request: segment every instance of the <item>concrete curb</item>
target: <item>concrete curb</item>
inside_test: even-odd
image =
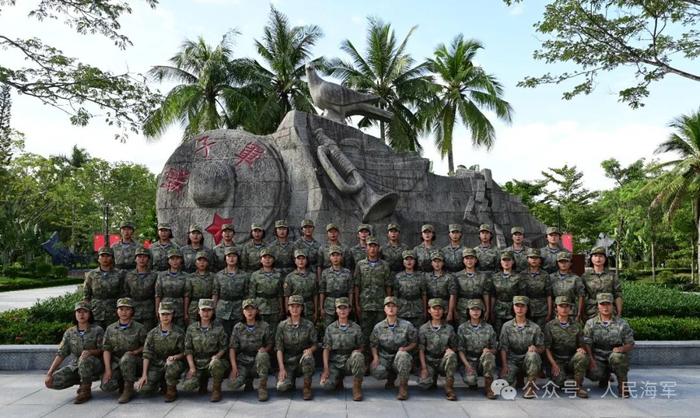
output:
[[[700,365],[700,341],[638,341],[631,355],[631,365],[636,366],[673,366]],[[0,370],[5,371],[40,370],[48,369],[56,353],[58,345],[0,345]]]

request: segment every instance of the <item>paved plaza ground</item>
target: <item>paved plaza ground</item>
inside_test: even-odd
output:
[[[410,386],[410,400],[402,402],[394,399],[395,392],[384,391],[382,383],[370,378],[365,381],[365,401],[352,402],[349,377],[345,381],[346,390],[336,393],[328,393],[317,389],[318,375],[314,376],[315,400],[303,401],[299,390],[289,394],[279,394],[272,390],[270,400],[265,403],[258,403],[255,392],[238,392],[224,391],[224,400],[219,403],[210,403],[207,396],[181,392],[178,401],[169,404],[163,402],[161,397],[145,398],[138,397],[123,406],[116,403],[116,396],[100,392],[95,382],[92,400],[82,405],[73,405],[74,389],[55,391],[44,388],[42,372],[0,372],[0,414],[1,418],[20,417],[118,417],[131,416],[155,418],[160,417],[229,417],[379,417],[476,417],[529,416],[534,417],[555,416],[567,418],[597,416],[619,417],[658,416],[700,416],[700,366],[671,368],[638,368],[631,371],[630,378],[642,390],[633,391],[638,398],[623,400],[608,395],[602,398],[603,390],[591,386],[589,400],[569,399],[561,392],[559,398],[524,400],[520,395],[514,400],[486,400],[480,392],[470,392],[460,384],[458,390],[459,401],[455,402],[444,401],[442,388],[425,392],[416,387],[413,380]]]
[[[40,299],[44,299],[50,297],[60,296],[76,290],[79,285],[71,285],[42,288],[4,292],[0,292],[0,312],[6,311],[11,309],[20,308],[27,308],[32,306]]]

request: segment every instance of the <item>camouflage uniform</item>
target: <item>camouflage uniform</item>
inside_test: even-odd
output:
[[[216,318],[221,321],[227,333],[230,334],[234,324],[241,319],[241,304],[244,299],[248,297],[248,286],[250,278],[250,274],[239,270],[234,273],[227,272],[225,269],[220,271],[215,275],[212,292],[212,297],[218,298],[216,309]]]
[[[317,240],[313,239],[309,241],[302,237],[294,242],[293,246],[293,250],[301,250],[305,251],[307,258],[307,268],[315,274],[319,265],[320,259],[320,252],[321,244]]]
[[[121,240],[111,247],[114,253],[114,263],[116,269],[129,270],[136,268],[135,257],[135,252],[141,245],[134,241],[125,242]]]
[[[343,258],[342,265],[352,271],[350,268],[351,255],[350,254],[348,248],[341,244],[327,244],[321,246],[319,250],[319,256],[318,265],[324,270],[331,267],[330,256],[330,249],[335,246],[340,247]]]
[[[208,328],[202,328],[200,322],[193,322],[187,329],[185,336],[185,347],[184,351],[185,355],[193,355],[196,371],[192,377],[183,382],[183,390],[195,391],[204,388],[210,376],[215,382],[221,382],[225,377],[227,372],[230,368],[230,363],[226,355],[218,359],[212,359],[213,356],[222,351],[227,353],[228,343],[228,338],[223,327],[216,322],[211,323]],[[202,303],[209,300],[203,299]]]
[[[514,296],[523,295],[523,287],[521,274],[511,274],[507,275],[502,272],[493,273],[492,282],[495,299],[494,307],[492,307],[495,320],[494,327],[497,334],[500,333],[502,327],[505,322],[513,319],[512,301]]]
[[[288,391],[294,387],[296,378],[303,375],[305,379],[310,379],[315,370],[315,360],[313,356],[302,355],[304,350],[316,345],[318,341],[315,325],[310,321],[300,317],[300,324],[292,325],[290,317],[280,322],[276,330],[275,345],[275,349],[283,354],[283,359],[284,365],[287,375],[283,381],[278,381],[276,386],[278,391]]]
[[[441,299],[446,302],[450,300],[450,296],[457,296],[457,286],[453,275],[445,272],[440,276],[436,276],[434,272],[425,274],[426,290],[427,298],[430,299],[436,298]]]
[[[85,273],[85,277],[83,289],[85,300],[91,303],[93,316],[95,323],[105,329],[110,324],[116,320],[116,312],[115,308],[117,300],[123,295],[124,279],[124,271],[113,268],[108,271],[103,271],[99,267]]]
[[[382,247],[381,254],[381,258],[385,260],[388,264],[391,271],[395,274],[403,270],[403,252],[410,250],[406,244],[400,243],[397,245],[392,245],[388,243]]]
[[[296,271],[289,273],[284,280],[283,287],[283,293],[286,298],[292,295],[299,295],[303,297],[304,301],[304,318],[314,322],[314,301],[318,293],[316,285],[315,274],[313,274],[308,270],[303,273]]]
[[[336,320],[326,328],[323,343],[323,348],[330,350],[329,367],[329,377],[326,383],[323,385],[324,389],[331,390],[335,388],[336,382],[345,376],[350,375],[357,379],[363,377],[365,369],[365,355],[361,352],[354,352],[364,346],[364,341],[361,328],[359,325],[351,321],[343,328]]]
[[[203,252],[206,253],[209,263],[208,267],[208,271],[213,271],[213,264],[214,259],[212,250],[204,246],[197,248],[192,247],[190,244],[181,248],[180,249],[183,257],[183,261],[182,270],[188,273],[194,273],[196,270],[196,266],[195,264],[199,254]]]
[[[159,240],[150,246],[151,258],[151,262],[152,270],[157,271],[164,271],[169,270],[168,256],[169,252],[173,249],[179,249],[179,246],[172,241],[165,244],[162,244]]]
[[[269,249],[274,257],[274,268],[281,272],[281,277],[284,277],[295,269],[294,256],[293,258],[294,248],[293,243],[289,242],[290,241],[283,243],[278,240],[274,240],[273,242],[269,243],[267,248]]]
[[[261,268],[260,261],[260,251],[268,246],[264,243],[257,244],[251,239],[242,246],[241,250],[240,261],[239,263],[241,268],[247,272],[251,273],[256,271]]]
[[[504,323],[500,333],[499,343],[501,349],[507,353],[508,373],[504,377],[512,387],[515,385],[516,378],[520,372],[524,373],[528,380],[534,381],[537,377],[541,370],[542,362],[540,354],[536,352],[528,352],[529,345],[534,345],[539,348],[543,348],[544,342],[543,334],[538,325],[529,320],[522,326],[518,326],[514,318]]]
[[[143,358],[149,360],[149,365],[147,373],[147,382],[140,388],[140,392],[151,394],[157,392],[160,388],[162,383],[165,382],[167,386],[176,386],[182,374],[188,368],[184,359],[175,361],[170,364],[165,364],[168,357],[184,353],[185,339],[185,334],[181,329],[175,326],[169,331],[163,331],[159,326],[150,330],[146,337],[143,354]]]
[[[181,271],[175,272],[165,271],[159,273],[155,288],[155,295],[159,298],[161,303],[166,302],[173,305],[173,322],[178,325],[184,325],[184,296],[188,275]]]
[[[484,348],[493,349],[497,349],[497,340],[495,331],[491,325],[483,320],[476,326],[473,325],[468,321],[460,325],[457,331],[458,341],[458,348],[460,352],[464,353],[471,370],[467,369],[464,374],[464,382],[469,386],[477,386],[477,376],[482,374],[485,378],[494,379],[496,372],[496,357],[494,353],[490,352],[484,352]]]
[[[369,342],[369,337],[375,325],[384,317],[383,308],[383,300],[386,295],[384,290],[391,287],[391,273],[388,265],[385,261],[380,259],[373,261],[366,259],[360,261],[357,265],[354,274],[353,281],[353,285],[359,289],[360,293],[359,300],[361,311],[360,326],[362,327],[364,340]]]
[[[124,284],[124,295],[132,299],[134,306],[134,315],[133,319],[142,324],[146,330],[150,330],[155,327],[158,322],[156,317],[155,296],[155,287],[158,275],[156,272],[149,271],[140,273],[135,270],[126,273]]]
[[[589,319],[597,316],[598,312],[596,298],[599,293],[609,293],[613,294],[613,301],[618,298],[622,298],[622,287],[620,282],[616,279],[615,275],[607,270],[605,271],[599,274],[592,271],[584,273],[581,278],[584,288],[585,315],[582,315],[584,319]]]
[[[542,260],[541,269],[549,273],[554,273],[558,271],[557,257],[559,253],[567,250],[561,247],[553,248],[549,246],[545,246],[540,249]]]
[[[585,295],[585,289],[581,278],[573,273],[563,274],[557,271],[557,272],[550,274],[549,278],[551,285],[552,293],[552,297],[565,296],[573,303],[570,315],[574,317],[577,315],[579,298]]]
[[[485,247],[480,245],[473,248],[476,252],[477,260],[478,258],[477,270],[481,272],[492,273],[497,272],[499,269],[500,251],[492,245]]]
[[[324,329],[336,320],[335,305],[336,299],[342,297],[349,297],[352,301],[351,294],[352,294],[353,280],[352,274],[349,269],[341,267],[339,270],[335,270],[332,266],[323,270],[319,283],[319,293],[325,294],[324,301],[324,306],[319,308],[323,310],[324,325]]]
[[[447,272],[454,273],[458,272],[464,269],[463,256],[463,251],[466,247],[462,245],[455,247],[449,244],[440,250],[443,255],[445,264],[445,269]]]
[[[434,385],[438,375],[444,376],[448,379],[452,379],[456,370],[458,363],[457,349],[458,343],[454,329],[451,325],[444,323],[436,329],[432,324],[430,320],[420,327],[418,334],[418,348],[425,353],[425,361],[428,372],[428,376],[425,378],[420,377],[418,383],[421,388],[428,389]],[[447,347],[455,351],[452,353],[446,354]]]
[[[634,344],[634,339],[633,332],[629,325],[624,319],[613,316],[606,324],[599,316],[589,319],[586,323],[583,330],[583,343],[590,347],[593,353],[596,365],[594,370],[588,370],[587,377],[594,381],[605,379],[612,373],[616,375],[619,381],[626,381],[629,368],[629,357],[628,353],[616,353],[611,350],[615,347],[619,347],[626,344]]]
[[[249,297],[255,299],[257,305],[262,319],[269,324],[272,332],[275,336],[277,325],[280,321],[281,306],[280,305],[280,299],[283,295],[282,279],[280,273],[274,270],[269,272],[265,272],[261,269],[252,274],[250,279],[248,293]]]
[[[233,328],[230,339],[229,348],[235,350],[238,372],[238,376],[231,386],[234,389],[238,389],[256,377],[267,378],[271,365],[270,354],[267,352],[260,352],[259,349],[265,347],[272,346],[274,337],[271,332],[271,327],[265,321],[257,321],[255,325],[251,327],[244,322],[237,323]]]
[[[91,324],[87,329],[81,332],[74,326],[65,331],[57,351],[56,355],[64,359],[71,355],[75,356],[70,363],[53,372],[53,380],[52,389],[64,389],[77,384],[90,384],[94,381],[99,380],[103,370],[102,356],[90,356],[83,360],[79,359],[84,350],[92,350],[100,348],[102,345],[104,333],[103,329],[97,325]]]
[[[184,293],[184,297],[189,299],[189,314],[190,324],[197,322],[198,304],[200,299],[210,299],[212,296],[214,285],[214,273],[206,272],[202,274],[196,272],[191,274],[187,278]]]
[[[433,271],[432,264],[432,255],[437,248],[431,247],[425,247],[424,243],[422,243],[413,248],[416,258],[415,270],[429,273]]]
[[[528,308],[528,312],[532,321],[538,324],[542,330],[544,328],[548,310],[547,297],[552,296],[552,289],[549,275],[545,272],[541,270],[535,273],[527,271],[520,273],[522,283],[523,295],[528,296],[530,303]]]
[[[358,265],[360,261],[367,259],[367,246],[363,247],[360,243],[354,246],[349,248],[350,258],[346,264],[352,271]]]
[[[403,271],[394,276],[393,295],[397,298],[398,310],[398,316],[410,322],[418,329],[426,321],[425,312],[426,314],[423,297],[426,297],[427,292],[425,276],[423,272],[414,272],[410,273]]]
[[[136,382],[141,374],[142,358],[140,354],[135,356],[128,352],[141,348],[144,344],[147,332],[141,323],[133,321],[125,326],[121,324],[117,321],[107,327],[104,335],[103,350],[111,352],[111,363],[112,377],[109,381],[101,383],[101,390],[108,392],[112,392],[118,389],[121,381],[128,382]]]
[[[234,248],[238,251],[237,253],[239,256],[239,267],[240,269],[241,260],[240,255],[241,253],[239,248],[235,243],[231,245],[226,245],[223,241],[217,245],[211,250],[211,255],[214,257],[210,259],[210,263],[209,270],[213,272],[218,272],[226,267],[226,262],[225,257],[226,251],[230,248]]]
[[[470,273],[465,269],[455,274],[455,282],[457,290],[456,317],[457,323],[460,325],[469,320],[469,316],[467,304],[470,299],[481,299],[485,302],[493,292],[492,282],[487,274],[482,272]]]
[[[503,251],[508,251],[512,253],[514,261],[513,270],[518,273],[525,272],[527,271],[529,266],[527,259],[527,253],[530,248],[523,245],[520,250],[514,249],[512,245],[508,247]]]
[[[411,371],[413,359],[410,353],[405,351],[398,351],[399,348],[406,346],[412,343],[417,343],[417,330],[411,323],[397,317],[397,321],[392,328],[385,319],[375,325],[370,336],[370,346],[378,350],[379,358],[380,362],[378,366],[370,370],[372,376],[379,380],[383,380],[387,379],[392,380],[391,376],[397,376],[402,380],[407,380]]]
[[[589,364],[589,360],[588,356],[577,352],[577,348],[583,347],[582,335],[582,326],[571,317],[569,317],[568,322],[563,324],[556,318],[548,322],[544,328],[544,344],[546,349],[550,350],[560,370],[559,375],[555,377],[550,373],[551,380],[559,387],[563,387],[567,377],[573,374],[575,379],[583,379]]]

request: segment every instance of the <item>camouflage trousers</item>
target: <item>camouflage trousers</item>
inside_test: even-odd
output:
[[[598,381],[607,377],[612,373],[616,375],[619,380],[626,380],[629,369],[629,357],[627,353],[616,353],[612,352],[606,359],[595,358],[596,369],[588,370],[587,377],[593,381]]]
[[[311,378],[315,370],[315,360],[313,356],[297,355],[296,356],[284,357],[284,365],[287,375],[285,379],[277,382],[276,387],[278,391],[283,392],[288,391],[294,388],[296,378],[302,376],[305,378]]]
[[[328,380],[322,387],[327,390],[332,390],[335,388],[335,384],[337,380],[349,375],[355,378],[362,378],[365,370],[365,357],[363,353],[359,352],[353,352],[342,367],[330,363],[329,376]]]
[[[370,368],[370,372],[373,377],[378,380],[385,380],[395,373],[401,379],[408,379],[412,368],[412,358],[410,353],[403,351],[399,351],[392,357],[387,357],[379,356],[379,365]]]
[[[200,389],[201,386],[206,387],[209,377],[216,381],[223,381],[230,368],[230,363],[227,359],[223,358],[221,359],[215,359],[208,361],[195,360],[196,367],[195,372],[191,378],[185,379],[182,386],[184,391],[196,391]]]
[[[116,360],[113,356],[111,364],[112,376],[110,380],[101,384],[101,389],[106,392],[113,392],[118,390],[121,382],[127,381],[130,382],[136,382],[139,378],[141,374],[142,364],[142,359],[141,355],[135,356],[127,352],[117,359]]]
[[[182,374],[187,368],[187,364],[183,359],[169,364],[159,365],[150,364],[147,373],[147,381],[138,391],[145,394],[152,394],[158,392],[163,382],[168,386],[176,386],[179,381]]]
[[[370,336],[373,330],[375,325],[385,319],[385,315],[383,311],[367,311],[363,310],[361,313],[361,319],[360,323],[364,342],[365,340],[367,348],[370,340]]]
[[[442,358],[436,359],[426,356],[426,366],[428,371],[428,375],[425,378],[419,377],[418,384],[422,389],[427,389],[431,388],[438,375],[444,376],[447,378],[453,378],[455,372],[458,364],[458,356],[456,352],[453,352],[448,354],[446,353]]]
[[[523,356],[516,357],[510,353],[508,356],[508,373],[503,378],[508,381],[509,385],[514,387],[518,375],[522,373],[526,376],[528,380],[533,380],[537,378],[541,370],[542,362],[540,354],[536,352],[528,352]]]
[[[52,389],[64,389],[82,383],[90,383],[99,379],[103,371],[103,362],[98,357],[90,356],[84,360],[78,359],[77,364],[73,364],[65,366],[57,370],[53,374],[53,380]]]
[[[559,357],[554,357],[557,364],[561,372],[556,377],[551,374],[551,367],[549,374],[552,381],[559,387],[563,387],[567,378],[573,375],[574,379],[582,379],[585,375],[589,365],[589,358],[587,354],[582,354],[577,352],[568,359]]]
[[[238,375],[236,379],[232,381],[229,385],[232,389],[236,390],[245,386],[246,382],[252,381],[256,377],[258,377],[266,379],[269,373],[271,367],[270,356],[268,352],[258,352],[253,363],[238,362],[237,366],[238,370]]]
[[[483,352],[479,358],[467,358],[468,363],[472,370],[465,369],[463,377],[463,382],[469,386],[477,386],[477,379],[480,374],[487,378],[494,378],[496,375],[496,356],[490,352]]]

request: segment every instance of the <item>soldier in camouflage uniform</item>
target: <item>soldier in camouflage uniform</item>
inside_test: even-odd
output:
[[[627,385],[629,366],[629,353],[634,347],[635,342],[632,329],[624,319],[614,316],[612,309],[613,295],[609,293],[599,293],[597,299],[599,312],[597,316],[588,320],[584,326],[583,339],[590,362],[587,375],[589,379],[599,382],[599,387],[608,387],[610,374],[614,372],[618,381],[618,390],[619,396],[625,398],[629,397],[629,391]]]
[[[561,233],[557,227],[548,227],[546,230],[546,236],[548,244],[540,249],[542,259],[543,257],[542,269],[551,274],[558,270],[557,259],[558,252],[566,251],[561,245]]]
[[[141,373],[142,361],[142,353],[147,332],[143,325],[133,320],[134,311],[133,302],[130,298],[121,298],[116,302],[118,320],[107,327],[104,334],[103,351],[104,373],[102,379],[101,389],[106,392],[113,392],[123,386],[118,403],[128,403],[134,394],[134,384],[138,379]]]
[[[269,324],[271,328],[271,332],[275,335],[277,326],[284,314],[283,287],[283,282],[280,273],[273,269],[274,259],[271,250],[265,248],[260,251],[262,268],[252,273],[249,284],[248,297],[254,299],[260,312],[262,320]]]
[[[375,237],[369,237],[367,240],[368,251],[366,259],[360,261],[357,265],[354,274],[353,280],[356,315],[362,328],[365,341],[368,342],[370,333],[374,327],[384,316],[382,310],[382,302],[387,295],[391,293],[391,273],[388,264],[383,260],[379,259],[379,245]]]
[[[76,325],[68,329],[64,334],[55,357],[46,375],[45,386],[51,389],[63,389],[80,384],[74,403],[79,404],[83,403],[90,399],[92,382],[99,379],[103,369],[101,348],[104,332],[102,328],[92,323],[89,304],[83,301],[75,304],[74,312]],[[71,355],[75,358],[65,367],[60,367],[64,359]]]
[[[367,224],[360,224],[357,228],[357,232],[358,244],[354,246],[349,248],[350,259],[346,261],[346,265],[352,270],[357,266],[359,262],[367,258],[367,240],[372,234],[372,229],[371,225]]]
[[[566,251],[561,251],[557,256],[557,263],[560,271],[550,274],[550,280],[552,292],[552,299],[561,296],[567,296],[573,304],[571,313],[577,322],[582,322],[582,316],[584,309],[584,297],[585,291],[581,277],[571,271],[571,254]]]
[[[320,256],[319,253],[321,246],[320,242],[314,239],[313,233],[314,235],[315,226],[313,221],[309,219],[304,219],[301,223],[301,237],[294,242],[293,246],[294,250],[302,250],[306,252],[308,263],[308,269],[314,276],[317,281],[320,276],[319,263]]]
[[[489,273],[493,273],[498,271],[499,259],[500,251],[491,243],[492,237],[491,227],[487,224],[481,224],[479,230],[479,236],[480,244],[473,249],[476,251],[479,262],[477,266],[478,271]]]
[[[417,331],[410,322],[397,318],[398,308],[394,296],[389,296],[384,299],[384,310],[386,318],[375,325],[370,336],[370,345],[372,356],[372,361],[370,365],[370,374],[378,380],[386,380],[385,389],[393,389],[395,385],[395,380],[398,374],[399,380],[399,388],[397,400],[408,400],[408,381],[413,361],[411,353],[417,346]]]
[[[440,250],[444,257],[445,265],[445,270],[450,273],[455,273],[463,270],[464,265],[463,262],[463,251],[465,247],[462,243],[462,226],[458,224],[450,224],[448,234],[450,243]]]
[[[528,296],[530,303],[529,307],[530,319],[543,329],[546,323],[551,319],[552,307],[552,293],[550,276],[540,268],[542,259],[540,255],[540,250],[535,248],[530,248],[527,253],[528,267],[526,271],[520,273],[523,289],[523,295]]]
[[[416,255],[416,270],[428,273],[432,271],[432,261],[431,254],[438,249],[433,246],[436,237],[435,235],[434,226],[430,224],[424,224],[421,228],[421,238],[422,242],[412,249]]]
[[[523,289],[522,278],[520,275],[513,272],[513,257],[511,253],[507,251],[503,251],[500,256],[501,260],[501,271],[493,274],[492,279],[493,290],[492,301],[493,310],[492,311],[492,317],[496,333],[499,334],[502,326],[507,321],[512,320],[513,316],[512,303],[514,296],[523,295]]]
[[[476,298],[468,301],[467,305],[469,317],[468,321],[460,325],[457,332],[459,355],[464,367],[464,382],[472,389],[477,389],[477,379],[479,375],[484,375],[484,388],[485,396],[489,399],[497,398],[491,387],[496,371],[496,362],[497,338],[494,328],[484,320],[484,305],[481,299]]]
[[[260,267],[260,251],[268,246],[264,243],[265,231],[261,224],[251,223],[250,239],[242,246],[241,253],[241,268],[245,271],[251,273],[257,271]]]
[[[468,304],[471,299],[481,299],[484,307],[484,318],[490,318],[490,295],[493,293],[492,282],[490,278],[486,273],[478,272],[476,266],[478,262],[477,253],[473,248],[465,248],[462,253],[464,269],[455,274],[455,282],[457,290],[457,300],[455,310],[456,321],[460,325],[469,320]]]
[[[271,366],[270,354],[273,348],[274,338],[269,325],[264,321],[258,319],[259,312],[255,300],[251,299],[246,299],[241,303],[243,312],[243,321],[236,324],[231,333],[229,348],[229,355],[232,368],[230,377],[232,389],[238,389],[247,385],[252,385],[252,381],[256,376],[260,378],[258,388],[258,401],[268,401],[268,392],[267,388],[268,374]]]
[[[315,370],[315,363],[314,354],[318,343],[316,330],[313,323],[301,317],[304,300],[300,295],[291,295],[288,306],[290,317],[280,322],[276,332],[275,347],[279,368],[278,379],[276,387],[278,391],[285,392],[294,388],[297,377],[303,376],[304,380],[303,393],[303,400],[311,400],[313,396],[311,387],[313,374]]]
[[[283,287],[283,292],[285,300],[285,308],[288,303],[289,297],[293,295],[300,295],[305,300],[303,317],[314,323],[318,315],[317,306],[317,289],[315,275],[307,269],[307,263],[308,259],[304,250],[298,249],[294,251],[296,270],[288,274],[284,280]]]
[[[523,397],[527,399],[535,398],[535,381],[541,370],[542,362],[540,354],[544,352],[544,341],[543,334],[538,325],[527,319],[526,315],[528,307],[529,299],[525,296],[514,296],[513,301],[513,307],[515,318],[504,323],[500,333],[499,342],[502,368],[501,369],[501,376],[514,388],[517,376],[523,372],[526,376],[527,380]]]
[[[621,316],[622,312],[622,287],[620,281],[606,268],[607,264],[607,257],[605,248],[601,247],[596,247],[591,251],[590,262],[593,267],[592,271],[588,271],[583,274],[582,279],[585,291],[585,315],[581,316],[587,320],[597,315],[597,303],[596,298],[599,293],[613,293],[615,312],[616,316]]]
[[[184,306],[184,296],[188,274],[181,271],[182,259],[179,249],[175,248],[170,248],[168,255],[168,262],[170,267],[167,271],[159,272],[155,287],[155,294],[156,308],[163,302],[167,302],[171,304],[173,308],[173,320],[176,325],[183,327],[185,323],[184,318],[185,307]]]
[[[294,255],[294,247],[293,243],[289,241],[289,228],[286,220],[277,220],[275,223],[275,239],[268,244],[268,247],[274,257],[275,262],[274,266],[276,270],[278,270],[283,278],[295,269]]]
[[[187,245],[180,248],[183,258],[183,271],[189,273],[193,273],[198,269],[196,264],[199,257],[199,253],[205,252],[210,263],[214,260],[212,250],[204,246],[203,241],[203,233],[202,235],[203,228],[199,225],[194,224],[189,226]]]
[[[213,272],[218,272],[225,268],[227,264],[225,259],[226,255],[226,251],[230,248],[235,248],[240,255],[238,248],[234,241],[235,232],[233,223],[226,223],[222,225],[221,233],[222,241],[213,248],[212,252],[214,257],[211,263],[212,263],[210,270]]]
[[[346,297],[351,300],[353,293],[353,275],[349,269],[342,267],[343,253],[342,247],[338,246],[331,246],[328,250],[330,257],[331,266],[322,271],[319,283],[319,305],[322,313],[319,314],[319,321],[323,318],[323,328],[325,329],[336,320],[336,313],[335,302],[337,298]]]
[[[168,270],[170,267],[168,261],[170,250],[175,249],[179,249],[178,245],[172,241],[173,234],[170,224],[166,223],[158,223],[158,240],[150,247],[151,256],[152,270],[160,272]]]
[[[331,265],[330,255],[329,251],[331,247],[341,247],[342,265],[352,271],[349,265],[346,261],[351,258],[349,251],[345,246],[340,243],[339,238],[339,228],[334,224],[331,223],[326,225],[326,229],[327,239],[325,244],[320,247],[319,252],[319,263],[318,261],[319,276],[323,270],[329,268]]]
[[[523,244],[524,238],[524,228],[520,226],[513,226],[511,230],[512,245],[504,249],[513,253],[514,259],[514,270],[519,273],[527,271],[528,267],[527,255],[529,248]]]
[[[415,272],[415,253],[411,250],[407,250],[402,254],[404,262],[404,270],[394,276],[393,289],[393,293],[397,300],[399,307],[399,317],[412,323],[417,330],[426,321],[427,303],[427,292],[424,272]]]
[[[426,292],[428,299],[441,299],[448,302],[446,314],[446,319],[449,323],[453,320],[456,303],[457,287],[455,279],[451,274],[444,271],[444,258],[441,252],[436,251],[431,254],[433,271],[425,274]]]
[[[185,354],[189,368],[183,385],[183,389],[191,391],[197,390],[200,394],[207,392],[208,381],[211,376],[213,382],[210,402],[217,402],[221,400],[222,394],[222,382],[231,366],[226,355],[228,350],[228,338],[222,326],[214,320],[214,311],[215,305],[213,299],[199,299],[198,304],[199,319],[188,327],[185,336]]]
[[[435,387],[438,375],[445,376],[445,386],[446,398],[451,401],[458,400],[454,391],[454,376],[458,363],[457,349],[458,345],[457,336],[453,327],[444,320],[445,305],[442,299],[430,299],[428,303],[431,319],[420,327],[418,334],[418,344],[420,363],[420,371],[418,385],[424,389]]]
[[[558,296],[555,301],[557,312],[557,317],[546,324],[543,332],[547,359],[550,365],[550,379],[559,387],[563,387],[568,376],[573,374],[576,386],[576,395],[581,398],[588,398],[588,393],[582,388],[582,383],[589,364],[589,360],[583,342],[582,326],[577,322],[573,321],[569,314],[572,305],[566,296]]]
[[[238,265],[239,255],[239,251],[237,247],[227,247],[225,253],[226,267],[215,275],[212,293],[212,297],[216,303],[216,317],[221,321],[226,333],[230,335],[234,325],[241,319],[241,304],[248,296],[248,285],[250,278],[250,274],[241,270]]]
[[[201,299],[212,299],[214,284],[214,274],[208,271],[208,267],[210,258],[208,252],[201,251],[196,254],[196,271],[187,277],[184,295],[185,317],[185,322],[191,324],[195,322],[198,309],[198,301]]]
[[[125,221],[120,224],[120,229],[121,239],[111,247],[114,253],[114,264],[117,269],[127,270],[131,270],[136,267],[135,260],[135,252],[141,246],[132,239],[135,228],[133,223],[129,221]]]
[[[381,249],[381,258],[385,260],[388,263],[393,275],[395,275],[403,270],[403,252],[409,250],[409,247],[405,244],[401,243],[400,238],[400,228],[398,224],[390,223],[387,227],[387,236],[388,240],[386,245]]]
[[[183,330],[173,325],[173,313],[174,309],[171,303],[163,302],[159,308],[160,325],[148,331],[144,345],[142,375],[135,386],[141,394],[154,394],[166,383],[165,402],[172,402],[176,400],[177,396],[176,386],[182,374],[186,369],[184,349],[185,345],[185,334]]]
[[[157,325],[155,302],[155,287],[158,275],[157,273],[150,270],[150,252],[145,247],[140,247],[135,252],[136,265],[135,269],[126,273],[124,284],[124,295],[133,299],[135,314],[133,319],[142,324],[146,330],[151,330]]]
[[[350,306],[348,297],[338,297],[335,302],[338,320],[329,325],[325,330],[323,344],[323,369],[320,380],[321,385],[325,390],[342,389],[344,376],[349,375],[353,376],[353,401],[362,401],[362,391],[361,387],[365,370],[364,342],[361,327],[348,319],[350,312]]]
[[[113,252],[111,248],[103,247],[98,250],[98,268],[85,273],[85,278],[83,287],[84,299],[91,304],[93,317],[96,324],[105,329],[110,324],[116,320],[114,307],[117,299],[123,295],[124,277],[124,271],[115,269],[113,263]]]

